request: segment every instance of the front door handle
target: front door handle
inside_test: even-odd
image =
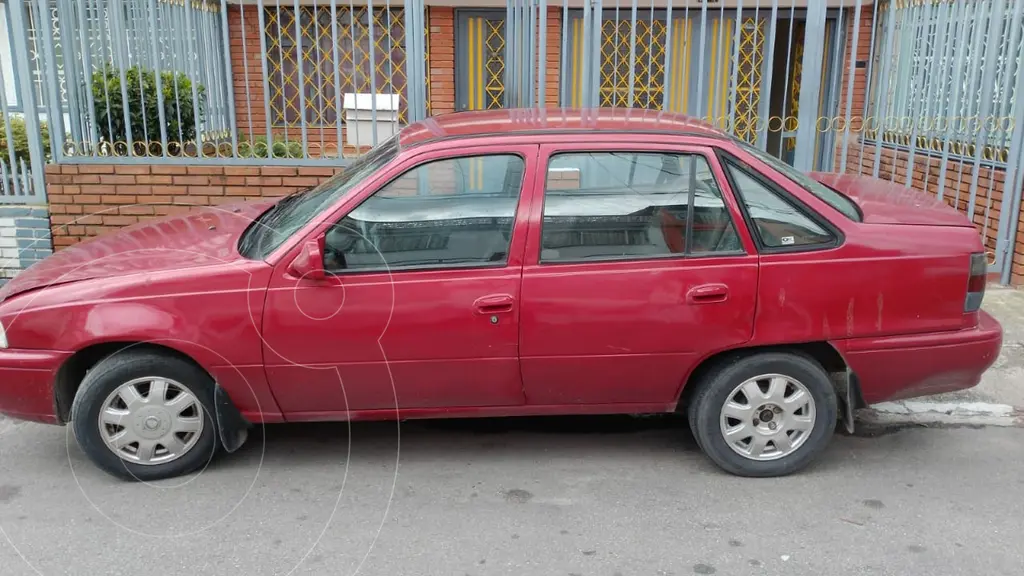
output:
[[[494,295],[490,295],[479,298],[473,303],[477,314],[491,314],[512,311],[515,300],[511,295],[505,294],[498,294]]]
[[[693,287],[686,293],[686,300],[688,304],[699,304],[721,302],[727,300],[729,289],[725,284],[705,284]]]

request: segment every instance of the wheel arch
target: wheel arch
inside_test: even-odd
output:
[[[188,353],[163,343],[124,340],[93,343],[77,351],[65,361],[57,371],[54,383],[54,398],[58,423],[63,424],[69,423],[72,404],[79,388],[88,371],[113,354],[130,349],[153,351],[176,357],[197,367],[213,379],[212,373]]]
[[[685,411],[702,378],[711,370],[722,363],[732,361],[758,353],[769,352],[783,352],[800,354],[815,360],[830,374],[847,374],[849,366],[839,350],[827,341],[809,342],[745,347],[725,350],[710,354],[701,360],[685,379],[676,403],[676,411]],[[864,404],[855,378],[849,378],[849,384],[853,389],[857,409]],[[841,402],[844,395],[840,394]]]

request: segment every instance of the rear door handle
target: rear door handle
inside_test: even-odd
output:
[[[495,295],[490,295],[479,298],[473,303],[477,314],[491,314],[512,311],[515,300],[511,295],[505,294],[497,294]]]
[[[699,304],[721,302],[727,300],[729,289],[725,284],[705,284],[691,288],[686,295],[686,301],[690,304]]]

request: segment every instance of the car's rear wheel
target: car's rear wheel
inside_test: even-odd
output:
[[[837,399],[835,391],[824,369],[810,357],[791,353],[767,352],[757,353],[720,363],[709,371],[701,382],[694,383],[699,387],[689,406],[690,426],[698,443],[709,458],[721,468],[736,475],[756,477],[782,476],[803,469],[828,445],[834,431],[837,415]]]
[[[203,370],[186,360],[157,351],[142,349],[127,349],[104,359],[86,375],[76,395],[71,411],[72,425],[78,443],[89,458],[103,470],[118,477],[140,480],[155,480],[189,474],[209,462],[218,446],[217,432],[213,416],[213,381]]]

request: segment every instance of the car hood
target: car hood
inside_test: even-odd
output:
[[[933,195],[892,182],[871,177],[846,174],[824,173],[810,173],[811,177],[849,197],[858,205],[864,216],[864,222],[874,224],[891,224],[953,226],[968,227],[972,225],[967,217]]]
[[[242,258],[237,251],[238,238],[246,228],[270,203],[259,203],[231,205],[201,210],[178,216],[150,220],[64,248],[21,273],[0,289],[0,302],[16,294],[49,286],[91,279],[123,276],[228,263]]]

